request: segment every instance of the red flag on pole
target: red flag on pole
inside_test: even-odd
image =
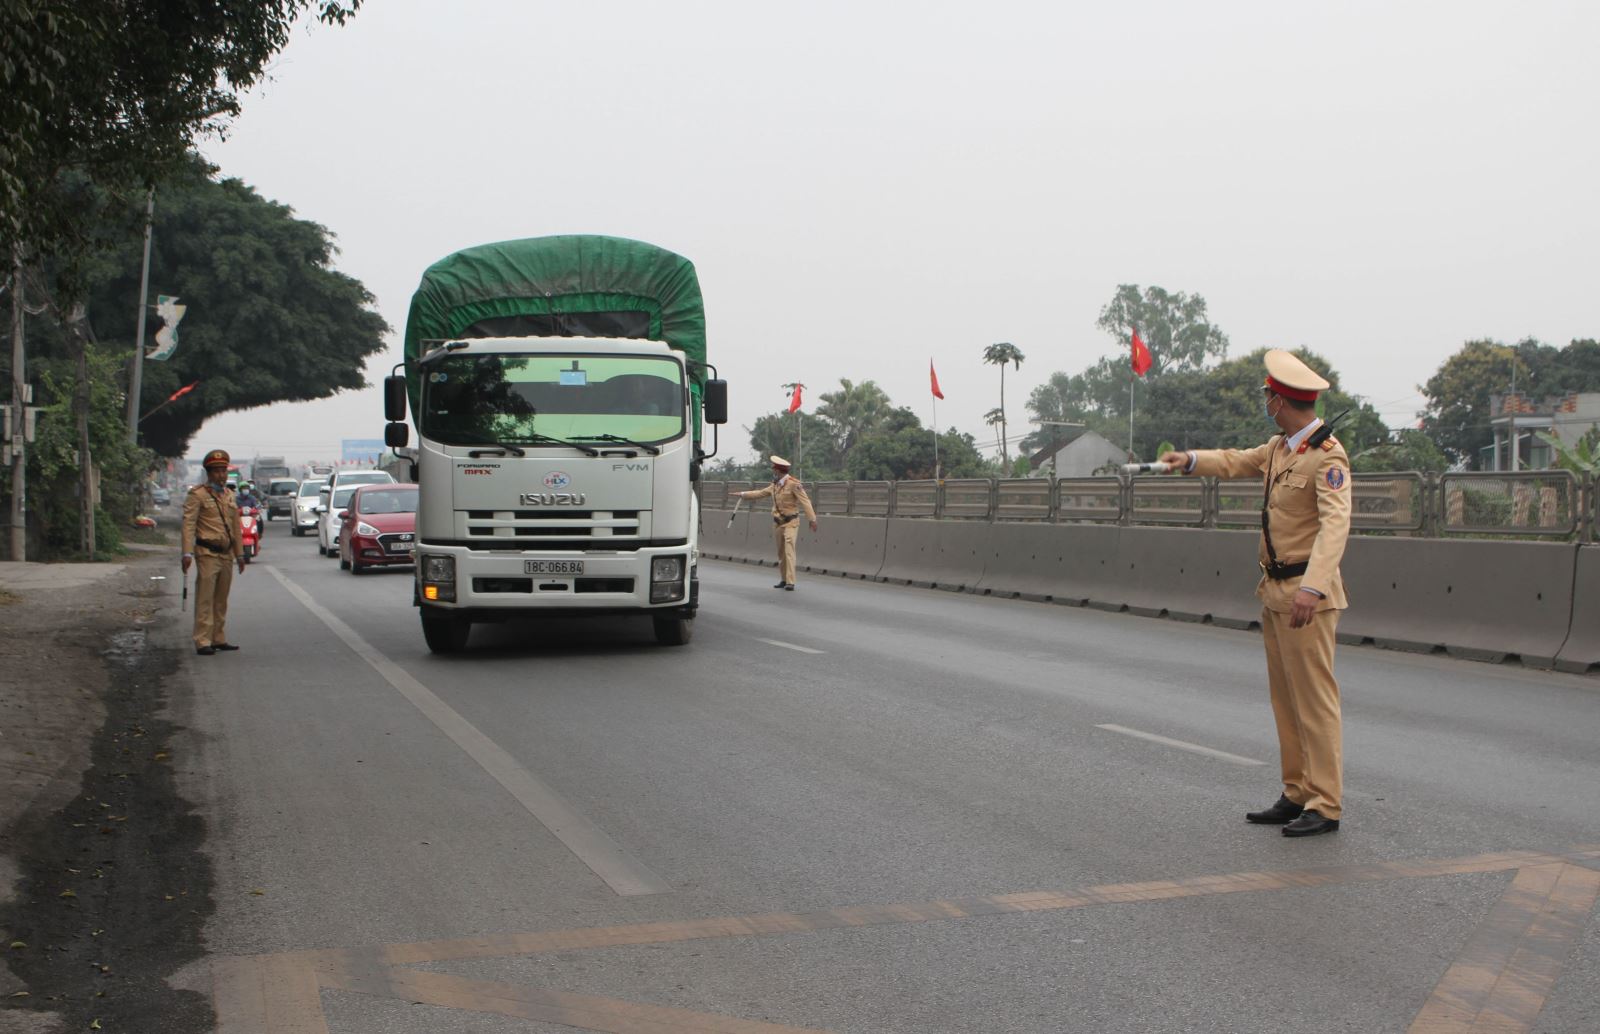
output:
[[[1153,358],[1145,343],[1141,339],[1136,329],[1134,329],[1131,337],[1132,356],[1131,363],[1133,372],[1142,378],[1153,364]]]
[[[930,358],[930,370],[931,392],[934,398],[941,399],[945,398],[940,388],[933,362]]]
[[[803,385],[798,383],[794,386],[794,391],[787,410],[788,413],[793,413],[800,409],[802,404],[802,393]]]
[[[199,383],[200,383],[198,380],[179,389],[170,396],[167,401],[171,402],[193,390]]]

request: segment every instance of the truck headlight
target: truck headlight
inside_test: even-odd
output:
[[[684,593],[684,558],[680,556],[653,557],[651,564],[650,602],[654,603],[667,602],[683,598]]]
[[[423,568],[423,580],[429,582],[455,582],[455,568],[454,557],[450,556],[426,555],[422,558]]]

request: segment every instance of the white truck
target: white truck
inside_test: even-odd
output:
[[[659,643],[687,644],[698,604],[699,477],[702,464],[701,420],[716,426],[726,421],[726,385],[706,362],[704,313],[695,269],[686,259],[648,244],[611,237],[559,236],[483,245],[452,254],[427,269],[413,298],[406,328],[404,372],[385,378],[386,443],[408,459],[419,490],[415,547],[415,599],[427,645],[436,653],[463,650],[475,622],[633,613],[651,617]],[[409,447],[408,402],[419,440]]]

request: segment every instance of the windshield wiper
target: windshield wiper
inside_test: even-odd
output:
[[[518,440],[526,444],[537,445],[557,445],[573,448],[593,457],[598,457],[600,454],[599,450],[579,442],[537,433],[534,433]]]
[[[478,442],[471,442],[449,443],[459,446],[479,446],[483,448],[474,448],[469,453],[470,457],[475,458],[498,451],[502,455],[510,453],[520,457],[526,455],[525,450],[513,444],[494,441],[482,441]]]
[[[663,450],[659,447],[643,443],[627,438],[611,434],[578,436],[583,440],[592,441],[600,441],[623,444],[644,450],[653,455],[659,455]]]

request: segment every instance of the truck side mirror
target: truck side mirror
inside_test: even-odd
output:
[[[409,439],[409,425],[399,422],[391,422],[385,425],[385,445],[390,448],[402,448],[408,445]]]
[[[703,400],[703,414],[706,422],[715,425],[725,424],[728,420],[727,411],[727,381],[720,379],[709,379],[704,383]]]
[[[405,377],[398,375],[389,375],[384,380],[385,419],[390,422],[404,421],[406,414],[407,394]]]

